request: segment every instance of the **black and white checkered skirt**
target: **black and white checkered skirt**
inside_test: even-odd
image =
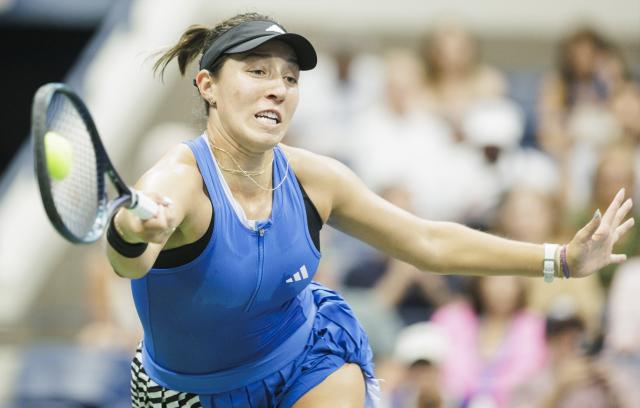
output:
[[[141,346],[139,346],[132,361],[131,368],[131,387],[132,407],[137,408],[203,408],[197,394],[181,392],[171,390],[159,385],[149,378],[142,364],[142,353]]]

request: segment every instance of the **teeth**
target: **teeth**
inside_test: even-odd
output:
[[[279,122],[277,113],[272,112],[262,112],[255,115],[258,118],[265,118],[273,120],[277,123]]]
[[[278,122],[276,118],[273,118],[265,116],[260,115],[256,115],[256,118],[257,116],[258,120],[265,121],[271,124],[277,124]]]

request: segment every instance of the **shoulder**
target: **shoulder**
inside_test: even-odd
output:
[[[316,207],[324,222],[328,219],[334,205],[335,199],[344,188],[344,186],[349,184],[349,180],[357,178],[346,165],[332,158],[314,153],[307,150],[280,144],[279,145],[284,152],[300,184],[302,184],[309,197]]]
[[[284,152],[299,181],[305,185],[310,184],[319,184],[335,182],[346,175],[349,171],[348,167],[336,159],[314,153],[304,149],[289,146],[281,144],[280,146]]]
[[[192,167],[197,168],[197,163],[192,151],[186,144],[182,143],[178,143],[170,148],[161,158],[158,163],[158,165],[165,166],[177,166],[184,165]]]
[[[202,179],[197,164],[196,160],[190,148],[183,143],[179,143],[169,149],[141,178],[141,180],[147,180],[154,183],[161,182],[179,185],[185,187],[197,187],[202,185]]]

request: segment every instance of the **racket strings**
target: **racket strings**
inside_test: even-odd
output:
[[[100,199],[102,195],[104,180],[99,180],[97,176],[103,177],[98,168],[97,156],[91,139],[91,135],[80,114],[68,97],[60,93],[55,93],[51,101],[47,114],[47,130],[55,132],[67,140],[72,148],[70,171],[63,179],[59,180],[50,177],[51,192],[56,209],[67,229],[77,237],[82,238],[92,234],[100,206]]]

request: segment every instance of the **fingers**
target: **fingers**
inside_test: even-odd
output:
[[[625,254],[612,254],[610,257],[611,264],[612,263],[622,263],[626,261],[627,257]]]
[[[576,238],[579,242],[583,243],[588,241],[599,227],[601,223],[602,218],[598,209],[591,220],[580,230],[576,234]]]
[[[150,198],[154,200],[157,204],[165,206],[170,206],[173,202],[171,198],[166,196],[163,196],[157,193],[153,192],[145,192],[145,195]]]
[[[145,227],[156,227],[158,226],[168,228],[172,225],[173,215],[173,211],[171,211],[171,207],[173,203],[172,199],[170,197],[164,196],[154,192],[145,193],[145,195],[153,200],[158,206],[158,213],[152,218],[142,221]]]
[[[615,216],[623,201],[625,192],[624,187],[618,191],[616,195],[605,212],[602,217],[602,223],[605,225],[612,225]]]
[[[142,235],[147,242],[159,243],[163,243],[176,231],[175,219],[171,207],[160,205],[158,208],[158,212],[155,218],[144,221],[142,226],[143,228]]]
[[[158,212],[154,218],[149,219],[142,222],[146,230],[147,229],[168,229],[173,227],[173,222],[174,218],[173,212],[171,207],[163,204],[158,206]]]
[[[617,242],[619,238],[629,231],[629,230],[634,226],[635,222],[633,218],[629,218],[631,219],[626,220],[623,224],[617,227],[615,231],[615,236],[614,242]]]
[[[611,225],[612,228],[617,228],[622,221],[624,219],[631,209],[633,205],[632,200],[631,198],[628,198],[621,206],[616,212]]]

